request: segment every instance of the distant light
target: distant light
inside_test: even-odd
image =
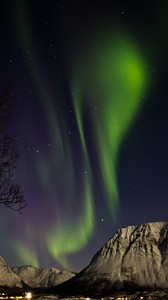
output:
[[[26,300],[27,299],[31,299],[32,297],[32,293],[31,292],[27,292],[25,295]]]

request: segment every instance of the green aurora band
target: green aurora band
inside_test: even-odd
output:
[[[105,193],[105,197],[109,209],[115,222],[116,222],[119,208],[119,196],[117,182],[117,167],[119,151],[123,140],[138,112],[141,104],[147,82],[147,78],[145,64],[140,54],[130,39],[119,34],[113,38],[110,37],[102,38],[91,47],[84,52],[84,56],[79,58],[76,64],[76,69],[74,73],[73,80],[71,84],[73,93],[73,100],[77,123],[84,151],[86,154],[86,138],[84,132],[83,110],[88,106],[96,107],[96,111],[92,116],[92,121],[96,143],[96,149],[98,156],[101,174],[104,187],[102,186]]]
[[[80,215],[75,225],[70,227],[69,224],[64,223],[62,227],[57,226],[57,228],[52,231],[48,236],[47,241],[49,251],[52,256],[55,257],[58,262],[65,268],[69,268],[70,266],[66,257],[68,255],[76,252],[85,247],[92,236],[94,232],[95,222],[94,212],[93,205],[93,197],[91,189],[90,191],[90,186],[88,181],[86,181],[85,193],[84,195],[85,205],[83,214]]]
[[[117,222],[119,206],[119,196],[117,182],[117,165],[119,152],[123,140],[138,112],[142,102],[147,82],[147,77],[144,62],[138,51],[132,42],[124,37],[117,38],[112,40],[101,40],[99,44],[103,46],[93,47],[89,54],[85,51],[85,57],[81,57],[82,65],[78,60],[76,63],[76,69],[71,84],[74,108],[77,123],[83,151],[84,164],[86,164],[89,175],[86,185],[89,189],[89,197],[85,196],[86,209],[84,211],[84,220],[81,216],[81,224],[78,220],[78,228],[70,228],[63,226],[58,235],[58,230],[54,230],[48,240],[48,245],[50,253],[61,263],[65,262],[65,256],[84,247],[91,236],[90,234],[93,230],[95,221],[93,216],[93,194],[92,183],[94,180],[91,175],[92,173],[92,165],[88,155],[87,142],[87,137],[85,131],[84,110],[90,107],[96,106],[96,111],[91,117],[96,142],[97,146],[95,147],[98,155],[100,170],[102,177],[102,188],[105,194],[105,198],[114,222]]]
[[[69,138],[64,135],[61,129],[61,123],[55,112],[55,97],[49,95],[45,96],[45,90],[46,84],[36,58],[35,47],[32,42],[31,33],[27,30],[28,26],[28,16],[24,1],[18,1],[19,7],[16,13],[17,25],[17,33],[22,44],[23,53],[27,56],[27,49],[29,49],[33,58],[32,62],[28,61],[28,66],[29,70],[32,74],[32,79],[39,95],[42,105],[47,103],[48,110],[44,110],[47,125],[55,135],[55,142],[51,150],[49,157],[56,172],[60,169],[67,171],[67,175],[62,194],[71,204],[71,208],[70,212],[65,210],[64,214],[70,215],[76,206],[75,198],[82,204],[78,215],[75,220],[70,223],[66,221],[59,207],[56,207],[55,218],[50,226],[44,233],[44,240],[49,253],[63,266],[69,268],[68,255],[78,251],[85,247],[94,234],[96,228],[95,205],[95,199],[94,192],[96,185],[93,174],[94,172],[91,160],[89,156],[89,149],[85,128],[84,112],[88,109],[96,107],[93,113],[89,116],[94,134],[95,152],[98,158],[99,168],[102,177],[101,188],[107,201],[108,208],[115,223],[117,220],[119,209],[119,196],[117,180],[117,176],[118,158],[122,143],[139,110],[147,83],[147,79],[145,65],[143,58],[131,40],[124,35],[118,34],[112,37],[100,37],[99,41],[83,48],[85,53],[82,58],[78,55],[72,69],[70,84],[72,93],[72,98],[81,144],[81,163],[87,174],[82,174],[80,180],[82,188],[79,195],[75,179],[76,169],[73,152]],[[53,191],[51,191],[50,184],[53,178],[53,174],[48,165],[43,154],[39,153],[38,157],[34,163],[42,187],[48,198],[53,197]],[[17,252],[21,259],[24,260],[23,253],[31,253],[26,246],[18,243]],[[38,265],[38,260],[35,253],[26,257],[26,263],[30,264]],[[64,120],[64,125],[68,133],[68,123],[63,113],[60,119]],[[30,244],[33,237],[26,236]],[[55,191],[55,199],[57,199],[57,195]],[[33,235],[33,228],[30,229]],[[66,164],[70,166],[66,169]]]
[[[36,59],[36,55],[30,32],[27,30],[28,26],[28,19],[27,8],[24,1],[18,1],[19,6],[16,13],[17,33],[20,39],[24,56],[25,54],[27,59],[27,48],[34,60],[28,62],[28,68],[31,73],[36,88],[42,105],[47,103],[46,120],[51,132],[53,132],[55,136],[55,142],[50,153],[50,158],[56,172],[60,169],[64,170],[66,169],[67,175],[67,180],[64,187],[63,196],[71,202],[72,210],[75,210],[75,202],[71,201],[80,197],[77,194],[77,189],[74,178],[75,170],[75,166],[73,160],[72,150],[68,139],[65,139],[61,129],[61,125],[55,113],[55,98],[49,95],[46,96],[45,88],[46,84],[39,66]],[[87,170],[87,175],[84,173],[82,180],[83,191],[81,191],[81,197],[80,202],[83,203],[81,211],[78,218],[71,224],[67,221],[65,219],[58,207],[56,208],[55,219],[51,227],[47,229],[47,233],[44,233],[44,239],[49,252],[64,268],[68,268],[69,266],[66,255],[76,252],[84,248],[93,235],[95,228],[95,219],[92,180],[89,164],[86,151],[84,154],[84,165]],[[51,192],[50,183],[52,180],[53,175],[47,164],[45,163],[46,159],[41,153],[34,163],[42,186],[46,193],[48,198],[54,194]],[[25,251],[26,247],[19,242],[15,248],[20,259],[23,260],[23,253],[30,253],[28,257],[26,254],[26,263],[38,266],[38,259],[36,253],[32,254],[30,250]],[[29,235],[26,235],[31,246],[33,237]],[[65,125],[68,133],[68,124],[67,124],[64,116],[62,116]],[[66,168],[67,163],[69,166],[69,172]],[[32,227],[29,231],[33,232]],[[32,131],[32,139],[33,137],[33,129]],[[35,135],[33,140],[36,140]],[[54,198],[57,198],[56,193]]]
[[[35,253],[33,253],[31,247],[28,247],[20,243],[21,244],[17,243],[16,243],[14,247],[14,249],[18,254],[19,257],[23,264],[37,267],[41,267],[39,265],[38,259]]]

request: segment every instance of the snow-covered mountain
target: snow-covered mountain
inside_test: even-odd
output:
[[[20,288],[22,287],[22,283],[20,277],[15,274],[7,264],[5,260],[1,257],[0,258],[0,286],[7,287],[16,287]]]
[[[74,294],[108,293],[110,291],[119,289],[142,288],[168,288],[168,223],[162,222],[158,222],[154,223],[148,223],[136,226],[129,226],[126,228],[119,229],[116,233],[100,250],[93,258],[90,264],[82,271],[73,278],[55,288],[55,292],[64,294],[65,293],[70,294],[72,290]]]
[[[75,273],[67,271],[68,270],[59,271],[58,269],[54,268],[36,268],[31,266],[13,267],[10,268],[7,264],[4,258],[0,257],[0,287],[15,288],[23,288],[23,289],[27,286],[34,288],[47,287],[55,286],[71,278],[75,275]]]
[[[47,268],[38,268],[30,266],[24,266],[20,267],[13,267],[12,270],[20,277],[22,281],[31,287],[35,288],[36,287],[48,287],[55,286],[73,277],[75,274],[66,270],[60,271],[58,269],[54,268],[49,269]]]
[[[126,290],[139,288],[148,289],[168,289],[168,223],[162,222],[148,223],[136,226],[130,226],[118,230],[114,236],[103,246],[93,258],[89,265],[76,276],[72,273],[65,271],[61,272],[55,268],[47,269],[40,269],[28,266],[24,267],[19,267],[9,268],[4,259],[0,257],[0,286],[17,287],[22,287],[22,280],[29,286],[38,288],[49,287],[51,288],[45,289],[46,293],[64,295],[105,295],[117,290]]]

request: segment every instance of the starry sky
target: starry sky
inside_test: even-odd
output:
[[[1,240],[0,253],[10,265],[30,265],[44,267],[57,267],[78,271],[85,267],[97,251],[115,232],[117,228],[152,221],[167,221],[168,200],[168,120],[167,116],[168,106],[167,101],[168,97],[166,75],[167,71],[168,19],[168,1],[138,1],[84,0],[60,1],[7,0],[1,2],[0,35],[1,41],[0,54],[1,78],[0,82],[1,86],[7,83],[12,87],[12,96],[14,103],[13,113],[10,123],[10,132],[16,134],[18,147],[21,154],[15,174],[16,181],[20,183],[28,204],[22,215],[1,206],[0,213],[0,234]]]

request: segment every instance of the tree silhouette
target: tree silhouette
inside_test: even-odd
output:
[[[21,190],[21,186],[15,182],[14,178],[14,174],[13,172],[16,167],[16,163],[19,156],[19,154],[16,143],[16,137],[8,134],[8,128],[9,120],[11,113],[11,103],[10,98],[11,94],[8,88],[2,91],[0,95],[0,203],[7,207],[17,211],[21,211],[27,204],[25,200],[24,196]]]

